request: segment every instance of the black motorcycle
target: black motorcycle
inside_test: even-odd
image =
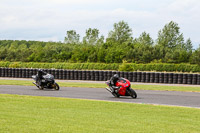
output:
[[[38,75],[33,75],[32,77],[35,82],[32,83],[37,86],[40,90],[43,90],[44,88],[48,89],[52,89],[59,90],[59,85],[55,82],[54,77],[53,75],[46,73],[48,74],[41,76],[43,77],[40,82],[40,83],[37,81]]]

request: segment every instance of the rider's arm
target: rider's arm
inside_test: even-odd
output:
[[[42,74],[42,75],[46,75],[47,73],[43,71]]]
[[[110,83],[109,84],[111,85],[113,81],[113,77],[110,78]]]
[[[115,86],[114,80],[113,77],[110,79],[110,86]]]

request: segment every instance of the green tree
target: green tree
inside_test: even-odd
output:
[[[8,51],[7,48],[2,48],[4,47],[0,48],[0,60],[5,60],[7,56]]]
[[[69,30],[68,32],[67,30],[67,34],[65,38],[64,42],[70,44],[75,44],[79,43],[80,35],[75,32],[77,31],[73,30]]]
[[[158,35],[157,44],[156,48],[159,49],[159,52],[157,57],[161,59],[165,62],[174,62],[172,58],[176,56],[172,54],[175,54],[176,49],[178,48],[178,49],[184,46],[184,38],[182,33],[180,33],[180,28],[177,23],[176,23],[172,21],[171,22],[165,25],[163,29],[158,32]]]
[[[113,47],[106,50],[105,61],[107,63],[122,63],[122,62],[125,57],[125,53],[126,51],[122,48],[120,48],[116,46],[117,47]]]
[[[163,29],[158,32],[158,35],[157,44],[163,46],[167,48],[172,48],[176,47],[176,46],[184,43],[183,33],[182,35],[180,32],[180,28],[177,23],[176,23],[172,21],[171,22],[165,25]]]
[[[152,38],[151,38],[149,33],[143,32],[140,36],[140,37],[135,39],[136,42],[141,44],[147,46],[151,45],[152,46],[154,42]]]
[[[86,30],[86,34],[83,38],[83,43],[92,44],[90,45],[102,44],[104,40],[104,37],[103,36],[99,37],[99,30],[95,28],[94,29],[88,28],[90,29]]]
[[[128,44],[126,50],[127,51],[126,56],[126,61],[131,62],[144,63],[148,63],[152,61],[153,59],[153,42],[154,44],[153,40],[148,33],[144,32],[138,37],[139,38],[134,39],[133,43]]]
[[[193,49],[193,47],[191,39],[189,39],[191,38],[187,39],[185,45],[185,49],[186,51],[191,53]]]
[[[101,47],[98,49],[97,50],[97,61],[100,62],[105,62],[106,50],[105,48]]]
[[[200,45],[199,43],[199,48],[195,50],[192,54],[190,61],[190,63],[194,63],[200,65]]]
[[[114,24],[114,28],[113,30],[109,32],[108,37],[106,40],[106,42],[111,41],[116,42],[120,44],[121,44],[127,41],[132,40],[132,30],[129,26],[128,23],[124,22],[125,21],[121,21],[119,22]]]

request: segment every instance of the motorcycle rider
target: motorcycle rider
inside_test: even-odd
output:
[[[41,69],[38,69],[37,75],[36,78],[36,82],[40,87],[42,82],[40,81],[43,79],[43,75],[44,75],[48,74]]]
[[[119,79],[119,75],[118,74],[114,74],[114,75],[115,76],[111,77],[110,82],[110,87],[113,89],[110,91],[114,92],[115,90],[119,88],[119,87],[116,86],[116,83]]]

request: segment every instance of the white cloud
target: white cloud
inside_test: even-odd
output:
[[[118,0],[45,0],[46,2],[50,2],[49,1],[54,3],[61,4],[78,4],[76,3],[81,4],[96,4],[108,2],[115,2]]]

